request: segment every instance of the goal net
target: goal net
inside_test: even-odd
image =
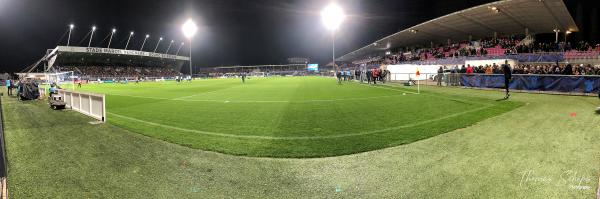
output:
[[[46,80],[45,82],[48,87],[52,84],[56,84],[60,87],[64,89],[74,89],[75,83],[77,77],[75,76],[74,75],[73,71],[67,71],[65,72],[57,72],[51,73],[53,72],[47,73],[45,75]]]

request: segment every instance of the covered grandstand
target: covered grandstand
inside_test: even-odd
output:
[[[73,71],[80,79],[91,80],[110,78],[114,78],[133,79],[142,77],[149,78],[171,78],[179,75],[183,65],[190,60],[189,57],[168,54],[140,51],[109,48],[88,47],[58,46],[56,48],[48,50],[46,54],[36,63],[24,70],[24,74],[34,71],[43,65],[43,71],[38,72],[50,72]]]
[[[562,0],[510,0],[489,3],[453,13],[424,22],[381,39],[359,49],[339,57],[336,61],[350,63],[359,60],[376,60],[394,53],[407,53],[403,49],[420,47],[435,48],[442,46],[463,46],[467,43],[484,39],[491,40],[496,40],[516,35],[523,35],[523,41],[535,42],[534,35],[553,32],[556,36],[555,44],[562,40],[562,36],[579,30],[567,8]],[[485,47],[484,55],[497,56],[505,55],[508,50],[499,45]],[[454,57],[454,52],[442,50],[440,58]],[[477,54],[479,54],[484,45],[472,45],[477,48]],[[418,61],[431,60],[435,56],[429,56],[424,59],[419,57]],[[465,63],[463,61],[452,61],[448,64]]]

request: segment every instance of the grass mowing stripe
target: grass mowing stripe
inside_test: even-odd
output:
[[[456,113],[433,119],[426,120],[419,122],[410,124],[387,128],[376,130],[357,133],[343,134],[333,135],[327,136],[285,137],[256,136],[246,135],[239,135],[222,133],[212,132],[190,129],[182,128],[174,126],[161,124],[130,117],[108,112],[109,115],[111,115],[130,120],[150,125],[177,130],[201,134],[214,136],[218,136],[240,138],[259,139],[282,140],[292,140],[315,139],[322,139],[339,138],[359,136],[374,134],[379,133],[405,128],[409,128],[426,124],[442,120],[447,119],[482,110],[492,107],[494,106],[490,105],[481,107],[466,111]]]
[[[427,91],[415,96],[412,91],[384,85],[367,85],[356,83],[338,84],[330,78],[308,77],[296,78],[269,78],[252,80],[243,85],[235,80],[215,80],[199,81],[188,84],[167,83],[163,84],[111,85],[88,85],[83,88],[88,91],[104,93],[108,96],[107,101],[107,111],[112,118],[109,122],[122,128],[151,137],[193,148],[230,154],[260,157],[289,157],[293,158],[337,156],[373,150],[410,143],[442,134],[458,128],[463,128],[518,107],[518,103],[499,101],[487,98]],[[205,95],[198,94],[219,90]],[[193,94],[197,96],[180,99]]]
[[[137,96],[131,95],[111,94],[107,94],[110,95],[138,98],[152,99],[163,100],[184,101],[193,102],[211,102],[234,103],[300,103],[321,102],[325,102],[348,101],[362,100],[375,99],[393,97],[398,97],[403,95],[390,95],[370,97],[357,98],[335,99],[319,99],[313,100],[291,101],[284,101],[266,100],[268,101],[262,100],[253,100],[249,101],[243,100],[198,100],[179,98],[165,98],[157,97]],[[193,96],[188,96],[184,98],[192,97]]]

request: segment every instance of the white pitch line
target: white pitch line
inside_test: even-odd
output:
[[[172,100],[179,100],[188,98],[198,96],[207,94],[212,93],[219,91],[221,90],[213,90],[215,91],[204,92],[192,95],[180,97],[179,98],[175,98]]]
[[[151,99],[164,100],[183,101],[190,102],[211,102],[234,103],[299,103],[322,102],[328,102],[343,101],[362,100],[373,99],[393,97],[401,96],[403,95],[395,95],[377,96],[371,97],[355,98],[333,99],[326,99],[304,100],[295,101],[279,100],[212,100],[192,99],[168,98],[155,97],[139,96],[131,95],[111,94],[107,94],[110,95],[139,98]]]
[[[492,107],[492,105],[482,107],[449,115],[441,117],[410,124],[370,131],[361,132],[357,133],[323,136],[317,136],[285,137],[278,137],[262,136],[242,135],[238,135],[221,133],[211,132],[189,129],[167,125],[152,122],[130,117],[108,112],[108,114],[122,118],[146,124],[170,129],[194,133],[215,136],[228,137],[241,138],[256,139],[279,140],[302,140],[323,139],[340,138],[358,136],[374,134],[388,131],[400,129],[413,127],[441,120],[446,119],[473,112],[485,109]]]
[[[420,93],[412,92],[413,91],[399,90],[402,88],[398,89],[395,89],[384,87],[384,85],[380,86],[372,85],[363,84],[359,84],[359,85],[363,85],[364,86],[377,88],[391,90],[401,92],[414,94],[418,94]]]

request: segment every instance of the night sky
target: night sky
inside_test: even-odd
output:
[[[91,46],[106,47],[110,30],[114,27],[118,30],[110,47],[124,48],[130,30],[136,32],[128,49],[140,49],[144,34],[151,34],[144,50],[153,51],[159,36],[165,37],[158,50],[163,53],[171,39],[179,43],[184,40],[180,26],[189,17],[193,18],[201,28],[194,39],[193,48],[194,66],[199,67],[209,67],[234,65],[285,64],[288,57],[309,57],[316,63],[325,64],[331,57],[331,35],[323,26],[320,19],[320,10],[327,5],[330,1],[318,0],[170,0],[104,0],[100,1],[82,0],[0,0],[0,72],[12,72],[19,71],[42,57],[46,49],[66,44],[68,24],[74,23],[75,27],[71,40],[71,45],[86,46],[89,38],[83,39],[94,24],[98,27]],[[487,0],[342,0],[337,3],[342,6],[348,16],[337,35],[336,46],[337,57],[345,54],[381,38],[422,22],[453,12],[493,1]],[[597,7],[591,8],[585,4],[587,0],[565,0],[579,27],[590,34],[580,36],[596,40],[594,35],[598,35],[597,20],[590,19],[588,11],[595,13],[597,18]],[[181,55],[187,55],[188,51],[182,49]]]

